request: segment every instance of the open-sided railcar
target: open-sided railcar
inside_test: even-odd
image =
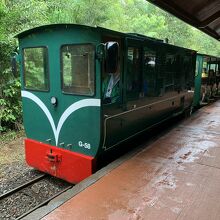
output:
[[[193,105],[195,107],[199,107],[204,104],[209,103],[209,101],[216,97],[219,97],[220,93],[220,58],[218,57],[202,54],[197,54],[196,62],[195,81],[195,91]]]

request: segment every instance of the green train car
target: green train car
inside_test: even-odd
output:
[[[97,160],[101,155],[110,153],[112,149],[119,147],[122,142],[158,123],[190,109],[192,105],[194,92],[194,80],[196,61],[196,52],[191,50],[167,44],[159,40],[136,34],[126,34],[98,27],[92,27],[70,24],[58,24],[39,27],[25,31],[17,35],[19,42],[19,56],[22,87],[22,97],[24,125],[27,137],[25,144],[26,161],[30,166],[72,183],[77,183],[96,171]]]
[[[219,97],[220,93],[220,58],[208,55],[202,54],[197,54],[196,62],[195,83],[195,92],[193,104],[194,107],[199,107],[202,105],[209,103],[214,98]]]

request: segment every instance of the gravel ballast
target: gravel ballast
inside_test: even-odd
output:
[[[23,141],[25,137],[23,132],[20,132],[14,140],[10,141],[0,141],[0,145],[1,149],[0,154],[0,195],[5,193],[16,188],[25,183],[43,174],[41,172],[34,169],[28,166],[25,161],[24,150],[24,146]],[[15,219],[41,203],[46,200],[52,197],[59,192],[71,185],[66,182],[47,175],[47,177],[33,184],[28,187],[5,198],[0,201],[0,220]]]

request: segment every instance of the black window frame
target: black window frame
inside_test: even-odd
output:
[[[39,45],[39,46],[26,47],[22,48],[22,57],[23,73],[23,78],[24,88],[25,90],[41,92],[49,92],[50,90],[50,73],[49,56],[49,51],[48,46],[43,45]],[[36,48],[45,48],[46,50],[46,58],[45,60],[47,64],[47,70],[45,76],[45,82],[47,82],[47,89],[43,90],[45,89],[28,88],[26,86],[26,78],[25,69],[25,65],[24,50],[27,49],[33,49]]]
[[[62,44],[60,47],[60,72],[61,90],[63,94],[70,95],[80,96],[87,97],[95,97],[96,95],[96,46],[92,43],[74,43],[76,44],[72,43],[73,44],[69,43],[71,44]],[[82,45],[91,45],[93,47],[94,51],[94,87],[93,94],[89,95],[90,94],[83,94],[72,92],[67,92],[63,90],[64,86],[63,77],[63,64],[62,51],[62,47],[69,46],[79,46]]]
[[[140,91],[131,90],[133,91],[131,91],[127,90],[128,80],[128,70],[126,74],[125,89],[126,99],[127,101],[131,101],[135,100],[140,99],[140,95],[139,97],[140,92],[142,92],[143,88],[142,84],[139,83],[142,82],[143,78],[142,62],[143,56],[143,49],[142,45],[134,44],[129,44],[126,49],[127,54],[126,55],[126,63],[128,69],[128,59],[129,61],[128,54],[129,48],[136,49],[138,50],[139,69],[138,74],[138,86]],[[134,96],[131,96],[131,94],[134,94]],[[134,73],[135,72],[132,72],[132,76]],[[134,61],[134,58],[133,59]],[[133,66],[133,63],[132,64]]]
[[[161,92],[158,90],[161,90],[161,84],[163,84],[163,80],[164,78],[163,73],[164,72],[160,71],[160,66],[161,64],[159,63],[161,58],[160,57],[161,55],[160,44],[144,44],[143,47],[143,59],[142,63],[143,69],[143,85],[141,86],[145,87],[144,82],[147,82],[147,93],[145,93],[145,88],[143,88],[143,93],[145,98],[153,97],[157,97],[160,95],[162,96]],[[146,59],[145,55],[147,54],[148,54],[152,55],[149,57],[153,57],[155,62],[153,66],[148,66],[149,64],[146,65]]]

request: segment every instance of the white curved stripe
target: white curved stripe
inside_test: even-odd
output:
[[[55,136],[56,130],[55,124],[53,118],[48,109],[42,101],[36,96],[30,92],[26,91],[21,91],[22,98],[23,97],[25,97],[30,99],[36,103],[43,111],[47,117],[49,121],[53,131],[53,132]]]
[[[100,105],[100,99],[83,99],[85,100],[81,100],[75,103],[74,103],[65,110],[60,119],[58,123],[58,125],[57,127],[55,139],[58,141],[60,130],[61,130],[64,123],[69,116],[74,112],[79,109],[86,107],[90,107],[95,106],[99,107]]]
[[[61,116],[59,120],[57,128],[56,127],[53,118],[51,114],[43,102],[35,95],[30,92],[26,91],[21,91],[22,97],[25,97],[30,99],[38,105],[43,111],[47,117],[49,121],[53,131],[56,144],[56,145],[58,144],[59,136],[61,130],[63,125],[68,117],[74,112],[79,109],[92,106],[100,107],[101,101],[100,103],[100,99],[87,99],[81,100],[75,103],[74,103],[67,108]]]

